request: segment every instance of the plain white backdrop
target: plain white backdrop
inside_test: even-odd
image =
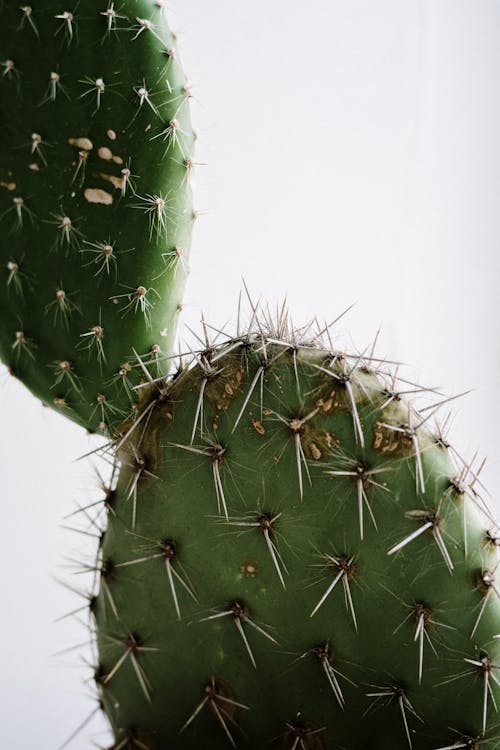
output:
[[[225,0],[172,0],[168,19],[178,32],[183,61],[194,87],[193,118],[199,133],[196,180],[197,207],[203,212],[196,229],[183,319],[197,328],[201,309],[216,326],[234,319],[242,276],[255,296],[276,304],[286,295],[296,325],[315,315],[328,322],[355,301],[355,309],[338,325],[339,342],[363,351],[381,325],[379,354],[409,364],[401,373],[448,394],[474,390],[454,406],[453,441],[465,457],[488,455],[482,477],[494,496],[500,480],[500,302],[500,4],[495,0],[258,0],[248,4]],[[1,604],[0,716],[2,745],[17,750],[56,750],[96,705],[84,661],[91,657],[85,647],[57,658],[50,654],[87,640],[79,619],[53,620],[84,602],[55,582],[68,574],[68,558],[89,556],[92,541],[60,529],[63,515],[98,496],[90,465],[74,460],[95,445],[84,433],[42,407],[2,370],[0,392],[2,481],[0,526]],[[97,715],[68,747],[81,750],[108,743]]]

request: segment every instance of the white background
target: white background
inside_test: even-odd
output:
[[[197,159],[208,164],[198,169],[196,179],[197,207],[205,211],[196,228],[184,320],[195,327],[202,307],[208,320],[220,325],[234,318],[242,275],[255,296],[277,304],[285,294],[297,325],[314,315],[329,321],[354,301],[357,306],[339,326],[344,342],[362,351],[382,325],[379,353],[411,365],[403,373],[448,394],[475,389],[455,406],[454,442],[467,458],[477,450],[490,458],[482,476],[494,495],[500,478],[499,445],[500,321],[498,297],[500,256],[500,4],[495,0],[310,0],[307,4],[289,0],[181,0],[172,0],[168,16],[179,37],[183,60],[194,87],[194,120],[200,136]],[[85,538],[60,530],[61,518],[76,505],[98,497],[89,464],[73,461],[95,445],[78,429],[42,407],[3,371],[0,390],[2,483],[0,527],[1,605],[0,709],[2,746],[18,750],[55,750],[95,706],[83,661],[90,653],[83,649],[55,659],[51,653],[87,639],[82,625],[70,619],[54,625],[53,620],[83,602],[56,584],[67,557],[84,557],[92,549]],[[80,750],[107,743],[97,716],[69,747]]]

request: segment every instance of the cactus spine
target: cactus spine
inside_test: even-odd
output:
[[[193,214],[189,184],[194,139],[189,119],[189,89],[178,63],[175,40],[165,24],[162,0],[128,0],[121,6],[83,2],[65,5],[46,0],[42,6],[1,6],[0,43],[3,52],[0,105],[6,127],[0,163],[0,219],[5,234],[0,251],[5,277],[0,343],[3,361],[41,398],[91,430],[107,430],[120,474],[103,499],[108,518],[94,566],[100,581],[88,601],[99,654],[94,681],[115,736],[112,750],[279,747],[290,750],[411,748],[417,750],[488,747],[497,742],[496,700],[499,694],[499,593],[496,577],[498,541],[474,466],[464,465],[431,420],[432,412],[418,412],[402,400],[396,380],[372,359],[335,351],[322,335],[288,330],[286,316],[252,323],[247,334],[195,353],[173,375],[166,374],[185,275]]]

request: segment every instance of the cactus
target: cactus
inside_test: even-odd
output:
[[[10,3],[1,9],[0,47],[2,51],[0,87],[3,138],[0,162],[0,263],[3,288],[0,305],[0,352],[4,363],[46,403],[64,412],[91,431],[109,431],[128,414],[135,400],[132,388],[141,377],[133,351],[153,361],[159,375],[169,370],[165,353],[171,352],[187,269],[191,229],[194,219],[190,189],[194,138],[189,115],[190,90],[178,61],[175,38],[168,29],[162,4],[141,0],[129,0],[124,8],[114,3],[78,3],[73,0],[67,4],[49,1],[30,7]]]
[[[495,736],[499,659],[498,629],[500,609],[495,575],[498,544],[474,468],[460,464],[443,435],[427,428],[433,410],[418,413],[402,401],[397,385],[369,358],[345,355],[322,346],[319,338],[286,334],[282,322],[272,330],[260,330],[197,354],[195,362],[151,392],[140,408],[151,416],[145,433],[131,425],[120,442],[121,477],[107,501],[111,510],[97,561],[102,584],[93,604],[100,658],[95,680],[116,736],[115,747],[176,748],[268,747],[295,748],[408,748],[483,747]]]
[[[92,431],[109,431],[105,455],[114,454],[116,470],[100,504],[108,516],[93,564],[97,587],[88,596],[90,624],[99,650],[94,682],[115,737],[111,750],[150,750],[236,747],[248,750],[272,746],[289,750],[410,748],[416,750],[490,747],[497,742],[496,702],[500,694],[500,618],[495,521],[483,498],[478,467],[462,462],[439,427],[431,425],[438,403],[420,412],[404,399],[405,386],[375,357],[335,351],[328,330],[290,330],[284,311],[273,321],[253,308],[249,330],[215,346],[203,328],[204,347],[183,357],[177,372],[168,373],[193,218],[189,182],[194,138],[189,119],[187,87],[159,0],[128,0],[121,6],[72,2],[70,11],[49,0],[41,7],[1,5],[0,44],[5,53],[0,88],[2,118],[6,126],[0,163],[2,254],[7,294],[2,297],[1,358],[37,395]]]

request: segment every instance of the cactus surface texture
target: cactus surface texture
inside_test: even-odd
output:
[[[160,372],[166,367],[165,353],[170,353],[186,274],[193,219],[190,185],[194,139],[189,112],[190,90],[178,61],[175,38],[166,25],[163,3],[150,0],[111,2],[45,0],[27,7],[11,1],[0,5],[0,119],[3,133],[0,155],[0,258],[2,292],[0,296],[0,353],[5,364],[42,399],[92,431],[109,431],[129,413],[138,372],[134,352],[155,361]]]
[[[418,412],[402,401],[397,382],[372,360],[333,352],[315,340],[287,335],[282,324],[198,353],[192,364],[153,388],[141,406],[142,422],[125,426],[119,452],[123,468],[117,487],[107,495],[108,521],[96,567],[101,572],[101,590],[90,606],[96,621],[100,660],[96,673],[97,688],[117,738],[113,748],[284,748],[288,750],[326,748],[349,750],[403,748],[418,750],[489,747],[497,733],[499,600],[495,576],[498,544],[474,468],[462,464],[441,433],[429,429],[431,410]]]

